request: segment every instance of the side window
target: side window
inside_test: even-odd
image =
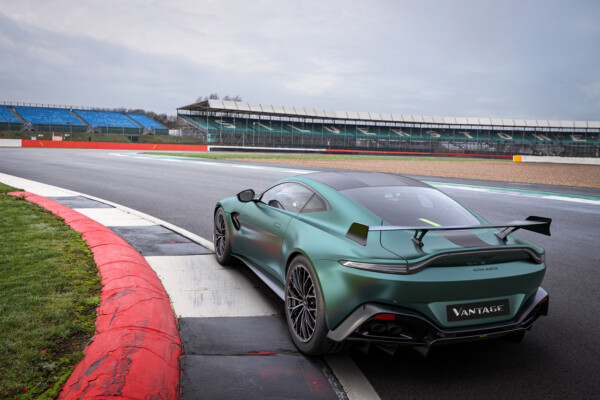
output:
[[[315,193],[311,198],[306,204],[302,210],[301,212],[304,213],[318,212],[323,211],[328,211],[327,204],[323,198]]]
[[[313,195],[314,192],[302,185],[295,183],[283,183],[272,188],[263,193],[260,200],[263,203],[276,208],[280,208],[292,212],[300,212]]]

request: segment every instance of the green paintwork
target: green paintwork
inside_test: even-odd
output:
[[[525,257],[500,256],[484,265],[479,265],[479,258],[466,256],[460,258],[462,265],[451,265],[442,261],[410,275],[389,274],[352,268],[341,265],[338,261],[343,260],[374,263],[403,264],[427,259],[438,254],[478,249],[457,244],[466,239],[504,249],[525,247],[541,255],[545,253],[541,247],[511,234],[505,243],[494,235],[499,229],[480,229],[463,236],[429,232],[424,240],[424,246],[420,247],[411,241],[414,231],[370,232],[365,246],[345,237],[350,225],[356,222],[369,226],[388,225],[383,220],[328,185],[310,179],[310,174],[281,180],[299,182],[311,187],[330,203],[331,210],[309,213],[295,213],[275,208],[259,202],[241,203],[235,196],[216,203],[226,211],[233,253],[244,257],[265,272],[283,289],[288,262],[298,253],[304,254],[312,263],[324,296],[328,327],[333,330],[351,313],[363,304],[372,303],[396,307],[399,312],[408,310],[418,313],[439,327],[448,328],[479,325],[511,320],[518,312],[525,301],[535,294],[545,274],[545,263],[536,263]],[[510,315],[455,322],[447,322],[446,305],[477,302],[498,299],[509,299]],[[239,231],[234,228],[231,217],[236,212],[242,225]],[[485,224],[484,219],[470,211],[480,221]]]

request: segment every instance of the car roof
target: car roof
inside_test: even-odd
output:
[[[417,180],[403,176],[374,172],[352,171],[341,171],[339,172],[320,172],[304,175],[304,177],[327,185],[338,191],[366,187],[391,186],[424,187],[430,187],[430,186]]]

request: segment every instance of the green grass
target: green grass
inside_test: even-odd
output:
[[[61,387],[83,356],[82,351],[94,333],[96,316],[95,311],[99,302],[100,278],[91,253],[80,234],[70,229],[62,219],[39,207],[22,199],[3,194],[17,189],[0,184],[0,398],[36,398],[43,399],[56,398]]]
[[[23,190],[19,189],[0,183],[0,194],[1,194],[18,191],[22,191]]]
[[[365,160],[388,161],[456,161],[460,162],[469,161],[490,161],[486,159],[463,157],[458,158],[452,157],[421,157],[399,156],[371,156],[349,155],[299,154],[259,154],[237,153],[179,153],[157,152],[148,152],[144,154],[149,154],[171,156],[196,158],[217,159],[275,159],[297,159],[320,160]]]

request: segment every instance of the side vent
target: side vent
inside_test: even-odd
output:
[[[231,215],[233,225],[235,229],[239,231],[241,226],[239,220],[238,221],[239,215],[239,213],[235,212],[234,211]]]
[[[346,235],[346,237],[364,246],[366,246],[367,239],[369,230],[369,226],[358,223],[353,223],[350,227]]]

